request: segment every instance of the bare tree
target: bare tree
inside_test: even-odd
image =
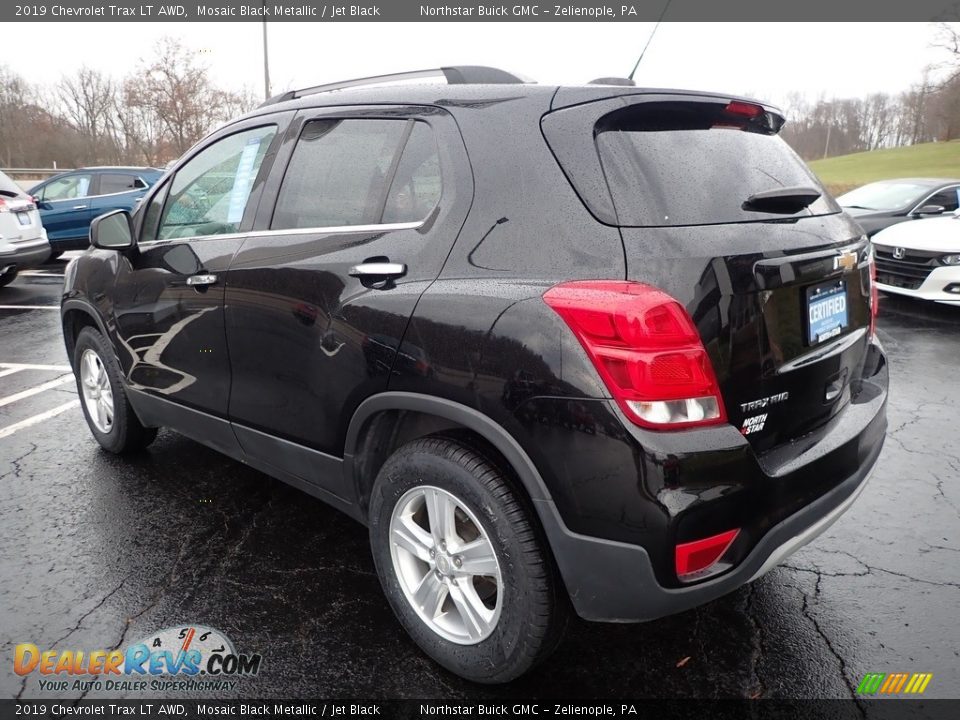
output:
[[[117,107],[117,93],[116,84],[113,79],[99,72],[82,66],[74,75],[64,77],[57,86],[58,98],[66,116],[77,130],[89,143],[91,161],[96,162],[117,162],[121,153],[120,141],[117,135],[116,117]]]
[[[160,40],[155,48],[155,59],[142,67],[139,72],[142,81],[135,89],[139,104],[153,108],[162,124],[174,155],[179,155],[188,149],[216,125],[228,119],[247,102],[245,96],[219,89],[209,79],[206,67],[199,62],[197,52],[186,48],[177,40],[168,37]]]

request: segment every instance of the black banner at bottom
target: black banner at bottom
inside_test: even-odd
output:
[[[702,718],[706,720],[785,718],[827,718],[842,720],[921,718],[933,720],[953,720],[960,717],[960,700],[890,699],[880,700],[671,700],[561,701],[530,700],[484,701],[392,700],[384,701],[350,700],[204,700],[190,699],[168,700],[153,699],[127,700],[0,700],[0,720],[11,718],[114,718],[118,717],[167,719],[172,718],[386,718],[402,720],[443,720],[447,718],[527,718],[533,720],[548,718],[614,718],[628,720],[669,720],[673,718]]]

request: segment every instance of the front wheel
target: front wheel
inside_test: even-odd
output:
[[[18,274],[18,270],[16,268],[12,268],[1,274],[0,275],[0,287],[3,287],[13,282],[16,278]]]
[[[91,327],[84,327],[78,335],[74,352],[73,365],[83,412],[90,430],[100,445],[110,452],[121,453],[139,450],[148,446],[157,436],[157,428],[145,428],[139,421],[130,405],[121,381],[120,368],[108,343],[98,331]]]
[[[394,612],[413,640],[438,663],[466,679],[485,683],[505,682],[520,676],[549,655],[560,640],[566,619],[566,601],[549,557],[527,512],[505,474],[484,456],[466,445],[444,438],[422,438],[403,447],[389,458],[379,473],[371,496],[370,533],[373,555],[379,578]]]

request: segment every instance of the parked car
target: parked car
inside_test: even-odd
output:
[[[917,224],[901,224],[886,229],[874,236],[873,241],[876,259],[878,288],[885,292],[960,306],[960,211],[956,211],[948,216]]]
[[[40,216],[33,199],[5,174],[0,171],[0,288],[13,282],[20,270],[40,265],[45,262],[50,253],[50,249]]]
[[[940,178],[905,178],[871,183],[855,189],[837,198],[838,204],[857,220],[869,237],[883,229],[908,220],[929,218],[957,210],[960,196],[960,180]]]
[[[105,449],[119,453],[143,449],[166,426],[315,495],[369,526],[374,563],[386,596],[403,627],[427,654],[453,672],[482,683],[517,677],[553,651],[569,608],[590,621],[647,621],[706,603],[760,576],[827,528],[859,495],[884,443],[888,366],[874,330],[876,308],[869,243],[778,135],[784,117],[773,107],[729,96],[617,86],[545,87],[490,68],[445,68],[448,85],[412,84],[371,87],[356,81],[288,93],[214,132],[178,161],[133,214],[118,211],[93,221],[91,249],[67,266],[62,305],[63,333],[92,435]]]
[[[88,236],[90,222],[98,215],[114,210],[132,211],[144,194],[162,175],[163,171],[154,168],[140,167],[94,167],[75,170],[54,176],[31,188],[31,192],[40,210],[42,220],[47,231],[52,251],[51,258],[57,258],[65,251],[89,247]]]

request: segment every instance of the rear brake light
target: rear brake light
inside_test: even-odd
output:
[[[726,414],[712,364],[691,318],[683,306],[663,291],[648,285],[626,281],[574,281],[558,285],[545,292],[544,301],[560,315],[577,336],[614,399],[631,421],[641,426],[659,429],[678,429],[726,422]]]
[[[9,212],[9,208],[7,203],[4,199],[0,198],[0,212]]]
[[[740,529],[733,529],[707,538],[677,545],[675,551],[676,572],[679,579],[684,580],[696,579],[690,576],[698,575],[701,577],[722,558],[739,534]]]
[[[763,107],[756,104],[739,101],[732,101],[725,107],[725,111],[731,114],[749,118],[755,118],[764,113]]]

